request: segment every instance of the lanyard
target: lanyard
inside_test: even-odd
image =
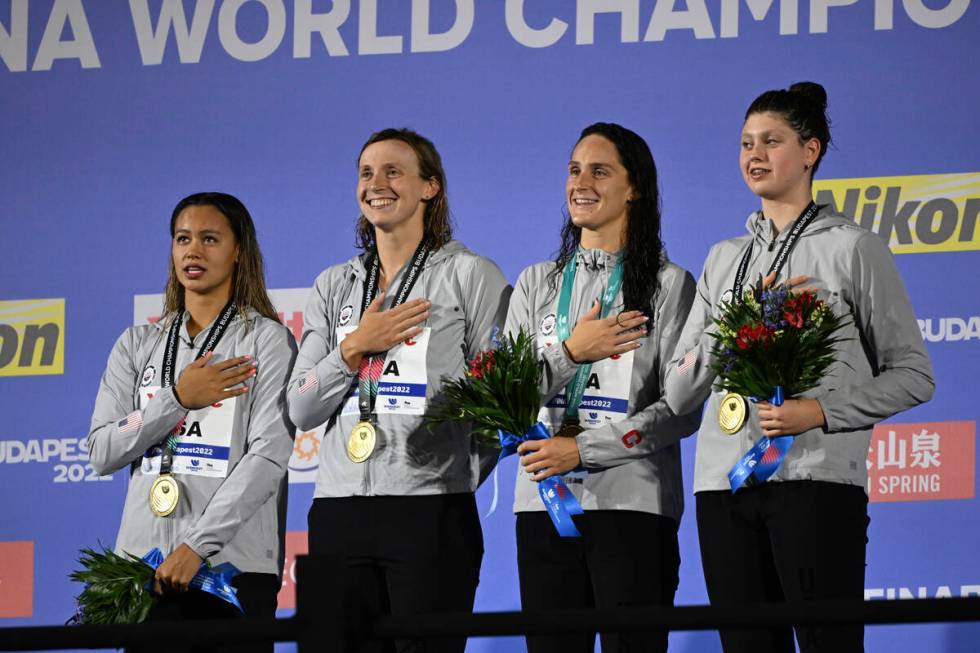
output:
[[[175,316],[170,326],[165,347],[161,382],[163,387],[174,385],[174,380],[180,328],[183,322],[183,310]],[[229,326],[237,308],[233,300],[229,300],[208,332],[203,343],[194,360],[199,359],[209,352],[213,351]],[[172,468],[174,449],[173,437],[167,436],[162,447],[160,473],[162,475],[170,473]],[[182,421],[170,436],[179,431]]]
[[[569,315],[573,285],[577,267],[576,255],[566,263],[564,268],[556,322],[557,336],[560,342],[567,340],[571,333]],[[566,388],[566,407],[564,423],[577,424],[579,408],[591,373],[592,363],[583,363],[578,366],[575,376]],[[599,319],[606,318],[622,285],[624,270],[623,260],[621,255],[608,279],[601,300],[601,310]]]
[[[819,210],[818,206],[812,201],[798,218],[779,250],[766,275],[767,277],[774,272],[778,275],[788,259],[789,255],[797,243],[803,232],[816,216]],[[733,294],[733,301],[742,301],[744,280],[753,249],[753,242],[750,241],[748,247],[739,264],[732,290]]]
[[[361,421],[375,423],[374,408],[378,392],[378,386],[386,356],[386,351],[375,355],[363,357],[358,370],[359,394],[358,403]],[[422,241],[413,255],[408,269],[390,307],[395,308],[406,300],[415,284],[430,253],[428,246]],[[373,300],[379,286],[380,266],[379,256],[376,251],[370,254],[367,263],[368,273],[364,283],[364,291],[361,309],[361,316]]]

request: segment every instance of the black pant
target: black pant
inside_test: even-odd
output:
[[[348,572],[343,588],[346,606],[352,610],[365,610],[370,614],[402,615],[472,611],[483,553],[483,538],[474,496],[467,493],[443,495],[327,498],[315,499],[309,514],[309,550],[311,555],[340,555],[345,558]],[[463,653],[466,638],[439,638],[430,640],[399,640],[393,643],[398,651],[437,651],[449,653]],[[391,642],[353,642],[359,650],[382,651],[391,649]]]
[[[588,608],[608,609],[672,604],[679,580],[678,524],[675,520],[660,515],[631,511],[595,510],[573,518],[582,538],[561,538],[545,512],[523,512],[517,514],[516,529],[521,598],[523,610],[536,611],[552,609]],[[626,651],[667,651],[667,631],[649,631],[632,633],[604,633],[600,634],[603,652]],[[531,636],[527,638],[528,653],[590,653],[594,651],[595,633],[554,636]]]
[[[771,482],[740,490],[734,495],[728,491],[701,492],[696,495],[698,528],[704,573],[710,600],[713,605],[828,599],[863,599],[868,519],[867,498],[862,487],[817,481]],[[792,629],[787,627],[761,630],[721,630],[720,634],[725,653],[790,653],[794,651]],[[863,625],[832,628],[795,628],[801,653],[850,653],[863,651]]]
[[[160,598],[147,617],[147,622],[180,620],[188,621],[223,618],[238,619],[244,618],[275,619],[278,593],[282,583],[275,574],[259,573],[240,573],[231,580],[237,591],[237,597],[244,611],[244,615],[230,604],[210,594],[196,590],[175,594],[166,594]],[[210,644],[201,646],[156,648],[130,647],[126,649],[128,653],[147,651],[171,653],[209,653],[216,652],[273,653],[274,642],[266,641],[249,644],[235,644],[223,647]],[[161,640],[165,641],[167,632],[161,632]]]

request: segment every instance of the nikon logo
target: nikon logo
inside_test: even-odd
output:
[[[950,174],[826,180],[818,181],[813,186],[817,204],[829,204],[864,227],[878,234],[895,254],[976,250],[980,249],[980,234],[977,229],[977,222],[980,211],[980,173],[956,173]]]
[[[65,319],[64,298],[26,300],[0,301],[0,376],[53,375],[64,373],[64,327]]]

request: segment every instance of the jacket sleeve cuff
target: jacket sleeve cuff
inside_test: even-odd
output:
[[[840,408],[834,400],[833,393],[827,393],[813,398],[817,400],[820,405],[825,421],[824,430],[829,433],[840,431],[845,427],[840,414]]]
[[[351,379],[357,376],[357,370],[351,370],[341,355],[341,351],[339,343],[327,356],[321,364],[325,364],[328,368],[332,368],[337,372],[347,379]],[[320,375],[322,379],[328,375]]]
[[[598,468],[603,466],[597,457],[600,441],[610,437],[609,427],[600,427],[602,428],[587,429],[580,433],[574,438],[577,445],[582,466],[589,468]]]
[[[200,534],[190,531],[185,538],[184,543],[200,557],[205,560],[216,554],[220,551],[221,547],[214,543],[208,544],[204,542]]]
[[[545,348],[542,357],[551,373],[551,385],[554,387],[564,387],[573,378],[579,366],[571,360],[566,353],[564,348],[558,343],[553,346]]]

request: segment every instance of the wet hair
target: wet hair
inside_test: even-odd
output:
[[[440,155],[431,141],[414,131],[406,128],[389,128],[373,133],[362,147],[358,156],[358,163],[366,148],[375,143],[391,140],[401,141],[411,147],[417,158],[420,177],[426,180],[436,179],[439,187],[435,195],[425,202],[423,221],[423,241],[433,250],[442,247],[452,239],[453,233],[447,197],[447,182]],[[356,226],[356,245],[365,250],[372,250],[376,247],[375,228],[362,213],[358,218]]]
[[[788,89],[770,90],[759,95],[751,104],[745,114],[745,119],[754,114],[770,112],[781,116],[804,143],[815,137],[819,142],[821,147],[817,159],[812,167],[812,173],[816,173],[820,163],[831,141],[830,121],[827,115],[828,98],[824,87],[817,83],[806,81],[792,84]]]
[[[190,195],[181,200],[173,210],[170,222],[170,236],[174,237],[177,218],[186,208],[198,206],[211,206],[225,217],[235,237],[239,250],[238,260],[233,271],[231,293],[240,315],[248,306],[265,317],[278,321],[278,316],[268,295],[265,283],[263,258],[259,246],[253,220],[243,203],[233,195],[217,192],[203,192]],[[175,314],[185,308],[185,290],[178,280],[172,254],[169,258],[169,274],[165,292],[164,315]]]
[[[661,210],[657,171],[651,150],[643,138],[633,131],[614,123],[595,123],[583,129],[575,146],[590,135],[600,136],[613,144],[625,169],[634,192],[632,200],[628,203],[623,254],[624,274],[622,290],[625,310],[641,310],[649,316],[652,312],[652,300],[658,289],[658,274],[666,258],[661,236]],[[580,241],[582,229],[574,224],[564,207],[565,219],[561,232],[561,244],[554,261],[555,266],[549,275],[549,283],[553,289],[557,289],[560,277],[567,262],[574,256]]]

